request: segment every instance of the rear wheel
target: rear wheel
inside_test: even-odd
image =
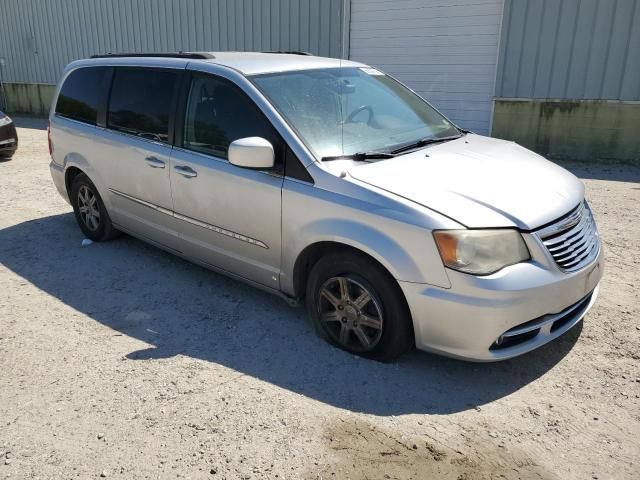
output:
[[[81,229],[86,237],[94,241],[104,241],[112,239],[120,233],[113,226],[105,206],[95,186],[85,174],[78,174],[73,180],[71,191],[71,199],[76,219]]]
[[[335,253],[322,258],[313,267],[308,279],[306,296],[308,309],[319,335],[337,347],[358,355],[383,361],[391,361],[413,346],[412,324],[407,305],[395,280],[379,265],[363,256],[351,253]]]

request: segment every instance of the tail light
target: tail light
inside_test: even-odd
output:
[[[47,128],[48,145],[49,153],[50,156],[54,155],[53,154],[53,147],[51,130],[50,122]]]

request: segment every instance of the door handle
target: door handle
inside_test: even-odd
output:
[[[153,156],[150,156],[145,158],[145,160],[151,168],[165,168],[165,162]]]
[[[185,177],[197,177],[197,172],[191,168],[187,166],[175,166],[174,168],[177,172]]]

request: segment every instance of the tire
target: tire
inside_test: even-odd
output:
[[[392,361],[414,346],[413,327],[409,310],[400,288],[391,275],[379,265],[362,255],[348,252],[329,254],[319,260],[312,268],[308,278],[306,290],[306,305],[318,335],[337,347],[357,355],[385,362]],[[368,346],[365,337],[369,342]]]
[[[115,238],[120,233],[113,226],[105,206],[96,188],[87,175],[80,173],[73,180],[70,194],[75,216],[79,226],[85,236],[93,241],[106,241]]]

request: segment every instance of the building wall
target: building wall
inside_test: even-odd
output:
[[[5,93],[10,109],[31,105],[38,99],[38,92],[48,89],[37,84],[54,85],[65,66],[71,61],[98,53],[125,52],[248,50],[258,51],[281,50],[301,50],[324,56],[346,57],[348,50],[348,23],[345,18],[347,0],[180,0],[91,0],[2,0],[0,19],[0,80],[7,84]],[[17,89],[21,92],[22,99],[15,99],[12,93]],[[11,84],[28,84],[27,88]]]
[[[503,4],[503,0],[351,0],[350,58],[374,65],[402,81],[432,103],[452,120],[461,126],[483,134],[489,134],[498,55],[498,50]]]
[[[520,144],[550,158],[558,159],[595,160],[625,160],[633,162],[640,162],[640,105],[616,101],[580,100],[508,100],[496,99],[494,122],[494,136],[515,140]]]
[[[506,0],[504,12],[496,86],[495,114],[492,134],[497,137],[515,140],[543,154],[553,157],[571,157],[581,159],[614,158],[640,161],[640,136],[634,133],[640,126],[640,0]]]
[[[8,83],[3,85],[2,97],[5,99],[4,103],[0,103],[0,108],[9,113],[15,113],[39,116],[47,116],[55,93],[55,85],[43,84],[17,83]]]
[[[637,133],[640,104],[640,0],[183,0],[179,3],[171,0],[2,0],[0,19],[0,80],[5,84],[0,96],[5,98],[7,111],[46,114],[58,78],[67,62],[102,52],[204,50],[302,50],[325,56],[351,58],[375,65],[406,83],[460,125],[483,134],[514,140],[547,156],[595,160],[613,158],[640,161],[640,137]]]

